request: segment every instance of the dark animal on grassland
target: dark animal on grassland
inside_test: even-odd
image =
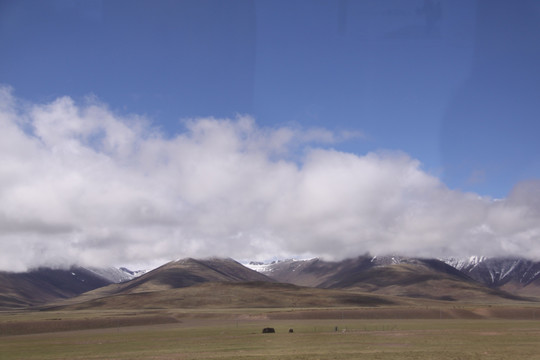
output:
[[[267,327],[269,328],[264,328],[262,331],[262,333],[275,333],[275,329],[273,328],[271,328]]]

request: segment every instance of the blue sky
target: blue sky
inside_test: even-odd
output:
[[[0,81],[13,87],[18,96],[34,101],[44,101],[66,95],[78,99],[92,93],[115,110],[147,115],[167,133],[183,131],[178,119],[203,116],[231,117],[238,113],[252,115],[261,126],[293,124],[363,132],[366,138],[340,144],[339,148],[361,154],[378,149],[402,150],[421,161],[426,169],[440,177],[449,187],[496,197],[505,197],[517,181],[540,175],[540,142],[535,139],[539,131],[540,51],[540,8],[534,1],[441,1],[441,15],[430,24],[423,0],[413,1],[115,1],[1,1]]]
[[[317,146],[363,157],[369,153],[402,152],[420,164],[419,168],[452,190],[495,198],[506,198],[520,182],[540,178],[540,101],[540,4],[533,0],[514,1],[490,0],[452,0],[276,1],[109,1],[87,0],[16,1],[2,0],[0,6],[0,83],[10,89],[9,101],[35,106],[50,104],[66,96],[83,108],[91,96],[118,117],[128,118],[134,114],[151,122],[149,133],[159,128],[164,139],[190,132],[185,119],[204,118],[235,119],[238,115],[252,117],[257,132],[268,133],[282,128],[312,134],[318,132],[316,143],[294,148],[301,152]],[[321,139],[324,130],[332,134],[357,134]],[[304,134],[297,139],[301,143],[310,136]]]

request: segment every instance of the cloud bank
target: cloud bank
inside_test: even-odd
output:
[[[420,162],[401,152],[382,152],[360,155],[332,150],[331,145],[358,133],[333,133],[327,129],[263,128],[248,116],[225,119],[203,118],[184,121],[185,131],[173,136],[163,134],[142,117],[118,115],[93,98],[77,105],[70,97],[59,98],[49,103],[29,104],[15,97],[9,87],[1,87],[0,95],[0,270],[22,270],[38,266],[64,266],[72,264],[99,266],[192,256],[229,256],[239,259],[262,259],[277,256],[304,255],[337,259],[367,253],[382,254],[395,253],[414,256],[509,255],[540,256],[540,181],[519,183],[506,199],[495,200],[449,189],[437,178],[422,170]]]

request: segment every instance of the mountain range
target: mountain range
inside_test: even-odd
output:
[[[490,258],[473,256],[466,259],[451,258],[443,260],[448,264],[477,281],[492,288],[498,288],[513,293],[517,293],[521,295],[540,296],[540,262],[536,262],[521,258]]]
[[[320,259],[279,261],[268,264],[252,263],[245,266],[230,258],[184,259],[170,262],[150,271],[133,272],[126,269],[89,269],[74,267],[66,270],[41,268],[24,273],[0,272],[0,308],[24,308],[33,306],[85,308],[206,307],[248,307],[335,306],[388,304],[421,299],[428,301],[472,301],[492,303],[502,301],[527,300],[523,297],[540,297],[540,263],[522,259],[473,257],[462,259],[426,259],[394,256],[378,257],[364,255],[355,258],[332,262]]]
[[[498,289],[522,295],[540,296],[540,263],[522,258],[490,258],[482,256],[474,256],[463,258],[426,259],[397,256],[384,256],[382,257],[365,255],[354,259],[348,259],[337,262],[327,262],[318,258],[306,260],[287,260],[277,261],[267,264],[252,262],[247,266],[280,281],[309,286],[331,287],[333,282],[338,282],[338,286],[346,285],[347,281],[354,281],[354,275],[363,274],[370,269],[371,280],[360,277],[356,280],[366,286],[380,277],[375,274],[381,271],[389,271],[387,266],[394,266],[390,269],[395,270],[412,266],[426,266],[448,274],[473,280],[492,289]],[[348,280],[338,280],[344,278]]]
[[[73,267],[69,269],[59,269],[39,268],[23,273],[0,272],[0,309],[5,308],[21,308],[30,306],[41,305],[59,299],[70,298],[91,290],[111,284],[111,281],[87,269],[79,267]]]
[[[487,299],[493,296],[508,298],[524,295],[520,292],[521,288],[513,288],[512,292],[505,291],[494,284],[485,283],[474,278],[477,273],[468,274],[467,268],[458,269],[443,260],[412,258],[395,256],[375,257],[364,255],[356,258],[335,262],[329,262],[318,258],[307,260],[288,260],[276,262],[263,266],[257,266],[260,271],[278,281],[304,286],[309,286],[321,288],[337,288],[368,292],[378,294],[451,301],[472,299]],[[537,295],[531,292],[526,295]],[[499,270],[491,269],[493,273]]]
[[[129,281],[145,273],[147,271],[132,271],[126,268],[116,268],[112,267],[104,268],[88,268],[73,266],[67,269],[38,268],[25,272],[0,272],[0,308],[22,308],[30,306],[42,305],[55,300],[71,298],[86,292],[112,284]]]

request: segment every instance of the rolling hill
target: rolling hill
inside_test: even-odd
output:
[[[111,284],[86,293],[71,299],[63,304],[71,303],[90,302],[97,304],[114,296],[114,302],[118,305],[121,298],[123,303],[128,308],[131,299],[145,299],[150,302],[161,296],[168,297],[175,293],[173,290],[193,287],[203,284],[260,282],[258,283],[272,283],[277,282],[265,275],[249,269],[232,259],[213,258],[203,259],[186,258],[168,263],[130,281],[118,284]],[[147,306],[141,302],[138,306]],[[203,301],[203,299],[195,299],[195,301]]]
[[[318,259],[299,261],[291,260],[276,263],[265,268],[264,273],[278,281],[304,286],[311,286],[321,288],[354,290],[379,294],[452,301],[463,300],[472,300],[485,301],[497,299],[521,299],[507,292],[485,286],[464,273],[440,260],[432,259],[421,259],[397,257],[372,257],[368,255],[336,262],[329,262]]]
[[[120,309],[221,308],[324,307],[369,306],[387,305],[400,303],[400,300],[382,295],[339,289],[327,289],[282,283],[250,269],[231,259],[212,258],[208,259],[195,259],[189,258],[168,263],[133,280],[119,284],[114,284],[94,290],[68,300],[48,305],[47,309]]]
[[[131,281],[113,286],[117,292],[128,293],[144,292],[182,288],[208,282],[248,282],[252,281],[275,282],[275,280],[270,278],[265,275],[249,269],[234,260],[229,258],[225,259],[218,258],[198,259],[188,258],[170,262],[147,273]]]
[[[514,281],[505,282],[503,289],[486,286],[465,273],[440,260],[397,257],[373,257],[365,255],[356,258],[333,262],[316,259],[301,261],[290,260],[278,262],[265,267],[263,273],[252,270],[229,258],[185,259],[170,262],[131,280],[120,283],[113,283],[91,271],[81,268],[66,270],[41,269],[22,274],[0,273],[0,307],[6,309],[34,306],[82,308],[159,308],[180,307],[184,308],[203,307],[265,307],[340,306],[385,304],[422,299],[430,301],[449,301],[495,303],[526,299],[515,295],[516,287],[523,288],[522,284]],[[526,287],[531,291],[523,296],[537,296],[540,285],[534,278]]]
[[[91,292],[75,298],[45,307],[49,310],[85,310],[134,309],[218,309],[281,308],[345,307],[360,306],[366,307],[397,304],[399,300],[380,295],[359,293],[344,290],[322,289],[296,286],[296,285],[271,282],[205,282],[193,286],[145,292],[126,293],[120,292],[108,296],[98,292]]]
[[[70,298],[91,290],[105,286],[110,284],[110,281],[86,269],[78,267],[73,267],[66,270],[59,269],[39,268],[28,272],[22,273],[0,272],[0,309],[15,308],[23,308],[31,306],[41,305],[54,300]]]
[[[123,294],[144,293],[188,287],[209,282],[275,282],[275,280],[250,269],[231,259],[223,259],[213,258],[197,260],[189,258],[171,262],[131,280],[120,283],[114,283],[98,271],[81,268],[72,268],[68,270],[56,270],[43,268],[24,273],[0,273],[0,308],[21,308],[39,305],[75,297],[84,293],[83,299],[90,299],[117,294]]]

